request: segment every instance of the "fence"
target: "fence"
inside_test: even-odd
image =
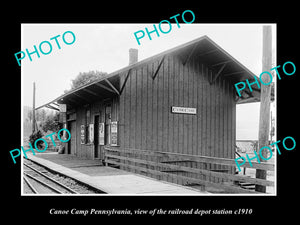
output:
[[[239,182],[246,182],[258,185],[267,186],[274,186],[274,182],[272,181],[245,176],[227,172],[231,170],[229,169],[214,170],[205,169],[205,167],[199,168],[194,168],[195,163],[210,164],[223,165],[228,167],[235,168],[236,164],[234,159],[220,158],[203,156],[182,154],[176,153],[124,148],[106,146],[105,149],[105,164],[109,166],[118,166],[122,169],[129,170],[138,173],[142,173],[148,176],[154,177],[157,179],[167,180],[174,179],[189,182],[203,186],[204,188],[211,187],[221,189],[229,193],[260,193],[253,190],[244,189],[234,183]],[[243,166],[244,167],[274,171],[274,165],[267,163],[260,163],[252,162],[252,168],[247,161]],[[217,178],[218,179],[206,179],[212,177]],[[182,163],[186,163],[183,166]]]

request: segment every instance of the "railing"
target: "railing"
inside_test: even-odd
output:
[[[191,166],[187,166],[188,162],[220,165],[224,165],[235,169],[236,163],[234,159],[210,157],[205,156],[181,154],[177,153],[144,150],[114,147],[109,147],[105,146],[105,164],[110,166],[115,165],[137,171],[146,173],[146,175],[153,175],[159,179],[179,179],[206,187],[212,187],[220,189],[230,193],[261,193],[250,190],[244,189],[234,184],[236,182],[246,182],[258,185],[267,186],[274,186],[274,182],[272,181],[244,176],[231,173],[227,173],[221,170],[217,171],[209,170],[201,168],[195,168]],[[269,163],[263,163],[251,162],[252,166],[247,162],[242,166],[244,167],[274,171],[274,165]],[[218,178],[219,182],[212,182],[211,180],[196,178],[199,174],[208,177],[213,177]],[[184,175],[171,173],[173,172],[185,172]],[[177,164],[184,161],[185,165],[179,165]],[[177,165],[172,164],[172,163],[176,163]]]

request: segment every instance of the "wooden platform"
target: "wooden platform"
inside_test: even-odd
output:
[[[78,159],[74,160],[67,155],[60,155],[56,153],[52,153],[46,154],[44,153],[35,155],[29,154],[27,158],[52,170],[89,185],[108,194],[121,195],[132,195],[136,194],[141,195],[203,195],[210,194],[207,192],[202,192],[196,189],[191,188],[163,181],[156,180],[148,177],[109,167],[102,166],[94,160],[91,164],[91,160]]]

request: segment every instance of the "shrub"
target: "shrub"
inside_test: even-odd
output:
[[[41,131],[39,130],[33,133],[29,136],[29,141],[34,148],[34,144],[37,139],[42,138],[43,135]],[[43,142],[39,141],[38,143],[37,141],[37,146],[40,150],[43,146]]]

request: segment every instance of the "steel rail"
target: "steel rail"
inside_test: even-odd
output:
[[[38,194],[38,192],[28,180],[27,177],[26,179],[24,175],[23,177],[24,181],[26,182],[29,187],[34,193],[34,194]]]
[[[42,181],[39,179],[25,172],[23,172],[25,176],[26,176],[34,180],[48,188],[55,192],[59,194],[63,194],[61,191],[55,188],[48,184],[43,181]]]
[[[59,182],[52,178],[46,175],[34,168],[25,163],[22,163],[26,166],[35,172],[48,179],[60,186],[67,190],[68,191],[74,194],[79,194],[79,193],[72,189]]]

